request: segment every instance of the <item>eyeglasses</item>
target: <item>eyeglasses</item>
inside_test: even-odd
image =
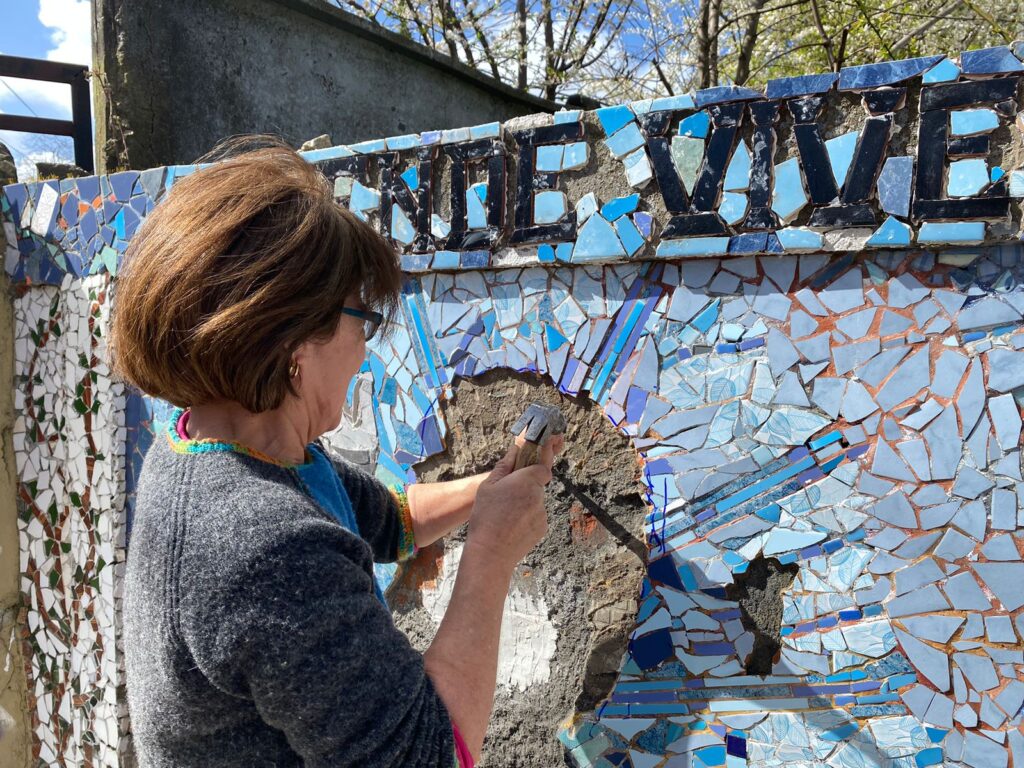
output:
[[[361,319],[363,321],[365,338],[367,342],[374,337],[382,323],[384,319],[383,314],[377,311],[360,309],[348,307],[341,307],[341,313]]]

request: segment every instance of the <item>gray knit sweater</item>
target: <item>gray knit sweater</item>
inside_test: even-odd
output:
[[[399,511],[391,494],[373,478],[346,464],[336,466],[351,500],[363,539],[345,530],[307,495],[294,471],[236,452],[178,453],[165,433],[158,433],[141,469],[125,582],[124,640],[129,708],[136,747],[142,768],[246,766],[451,766],[455,763],[451,721],[424,670],[422,656],[411,647],[373,591],[372,562],[395,560],[401,534]]]

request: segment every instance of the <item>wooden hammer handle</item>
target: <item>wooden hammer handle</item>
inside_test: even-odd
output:
[[[518,470],[522,468],[536,464],[539,458],[540,445],[532,442],[527,442],[521,446],[518,452],[514,468],[514,470]]]

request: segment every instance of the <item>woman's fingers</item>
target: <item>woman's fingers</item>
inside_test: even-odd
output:
[[[520,440],[522,439],[517,437],[506,453],[494,466],[485,482],[495,482],[505,477],[513,471],[520,448]]]

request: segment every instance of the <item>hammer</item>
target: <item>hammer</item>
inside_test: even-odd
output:
[[[564,417],[557,406],[532,403],[526,410],[522,416],[513,426],[511,430],[514,435],[518,436],[522,433],[527,443],[519,449],[514,469],[517,470],[537,463],[541,446],[552,436],[564,434],[567,425]]]

